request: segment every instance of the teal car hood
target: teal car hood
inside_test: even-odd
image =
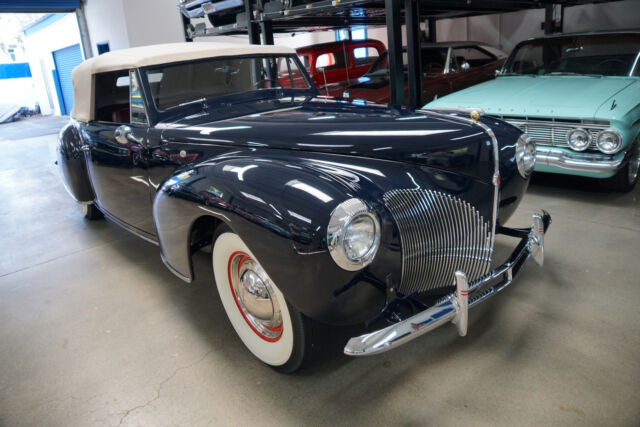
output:
[[[431,108],[439,107],[454,108],[480,108],[487,114],[494,115],[540,117],[555,117],[585,119],[595,119],[597,111],[610,110],[610,105],[603,108],[607,103],[612,104],[617,94],[630,86],[639,83],[638,78],[617,77],[613,78],[578,76],[503,76],[496,79],[471,87],[436,100],[425,106]]]

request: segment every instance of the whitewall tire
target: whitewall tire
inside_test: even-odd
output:
[[[237,334],[248,349],[261,361],[282,372],[291,372],[300,367],[304,358],[305,348],[305,320],[302,314],[288,304],[283,294],[268,276],[255,257],[239,236],[223,225],[224,228],[218,232],[213,244],[212,259],[215,281],[224,308],[231,323]]]

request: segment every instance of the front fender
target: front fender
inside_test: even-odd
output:
[[[191,226],[202,216],[212,216],[226,224],[241,237],[292,305],[311,318],[333,324],[361,322],[382,309],[387,285],[400,282],[401,257],[398,233],[383,201],[383,195],[391,189],[420,187],[435,189],[464,198],[480,208],[487,219],[491,214],[490,204],[492,187],[473,178],[429,168],[389,161],[336,155],[267,149],[248,149],[229,156],[221,156],[183,170],[165,181],[156,194],[153,210],[163,257],[173,271],[187,279],[194,278],[189,254]],[[331,214],[338,204],[352,197],[361,198],[379,216],[382,228],[381,247],[373,263],[360,272],[345,271],[336,265],[327,250],[326,229]]]

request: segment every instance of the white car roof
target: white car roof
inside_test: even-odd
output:
[[[74,69],[72,75],[74,94],[74,105],[70,116],[77,121],[87,122],[92,119],[94,106],[93,97],[93,75],[98,73],[122,70],[194,60],[225,56],[233,56],[259,54],[295,54],[295,50],[291,48],[271,45],[258,45],[204,42],[185,42],[179,43],[160,44],[113,51],[88,59]]]

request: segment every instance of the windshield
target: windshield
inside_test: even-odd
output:
[[[200,102],[204,102],[208,99],[223,96],[257,91],[280,90],[306,90],[310,89],[306,73],[298,68],[298,63],[293,56],[284,56],[270,55],[264,56],[221,58],[216,58],[177,64],[171,64],[150,68],[145,71],[156,108],[161,111],[178,106]]]
[[[618,34],[607,34],[543,39],[533,40],[521,45],[509,58],[505,67],[506,74],[530,75],[570,75],[574,74],[583,75],[622,76],[638,75],[638,69],[637,64],[640,51],[640,35]]]
[[[444,73],[448,49],[445,47],[443,48],[425,48],[421,49],[421,59],[423,74],[439,74]],[[388,56],[387,52],[384,52],[365,74],[368,76],[385,75],[389,74]],[[402,58],[404,71],[407,72],[408,62],[408,58],[406,50],[403,50]]]

